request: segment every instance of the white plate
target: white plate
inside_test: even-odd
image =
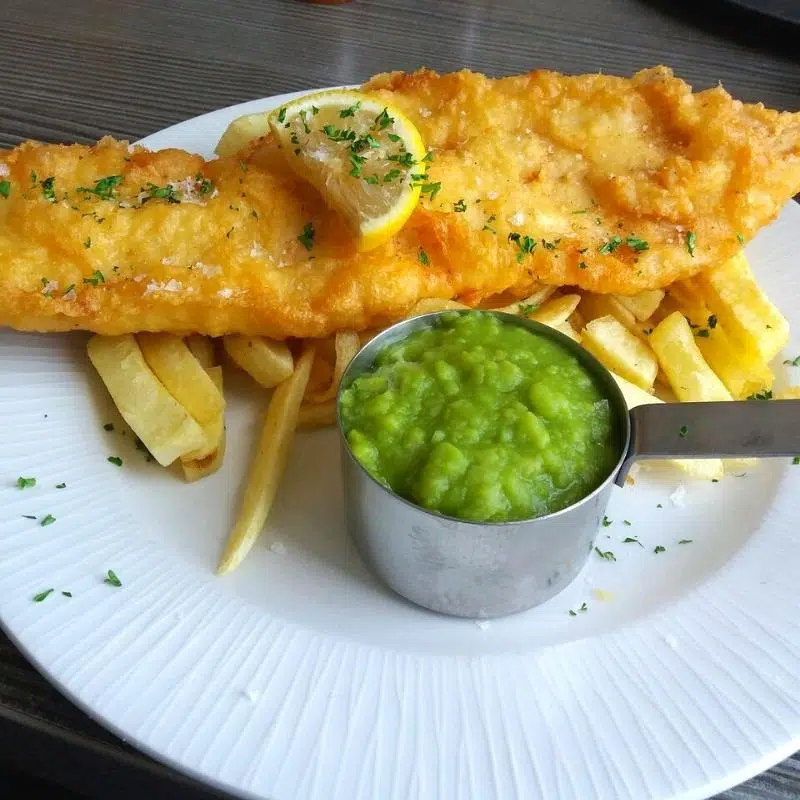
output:
[[[40,336],[1,332],[0,337],[0,618],[10,637],[57,687],[100,722],[161,761],[241,796],[276,800],[580,799],[704,798],[764,770],[800,748],[800,616],[798,610],[800,468],[775,460],[716,484],[686,482],[685,508],[670,502],[680,474],[655,475],[615,494],[597,544],[616,553],[616,563],[594,557],[572,586],[541,608],[489,624],[440,617],[407,604],[378,585],[362,566],[343,528],[336,438],[332,430],[300,435],[264,540],[239,571],[223,579],[212,572],[236,505],[260,400],[243,382],[231,384],[228,457],[221,474],[189,486],[137,453],[88,364],[82,336]],[[800,208],[793,204],[747,249],[762,282],[794,324],[791,356],[800,352],[797,255]],[[288,95],[223,109],[146,138],[150,147],[181,146],[208,155],[229,119],[286,101]],[[36,476],[36,488],[21,490],[13,485],[18,476]],[[57,521],[46,527],[21,516],[49,514]],[[108,568],[119,574],[122,589],[102,583]],[[31,596],[52,586],[56,592],[39,604]],[[615,593],[612,600],[597,600],[595,588]],[[590,609],[573,617],[567,613],[585,601]],[[121,469],[105,460],[112,454],[125,459]],[[645,547],[620,542],[637,535]],[[788,375],[778,360],[780,382]]]

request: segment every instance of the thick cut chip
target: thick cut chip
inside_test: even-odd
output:
[[[196,459],[191,459],[191,453],[181,458],[181,464],[186,482],[192,482],[217,472],[223,464],[225,449],[225,437],[224,414],[220,414],[219,418],[213,423],[203,428],[209,443],[214,443],[214,449],[206,456]],[[223,393],[223,377],[222,368],[218,366],[211,366],[207,368],[209,375],[221,394]]]
[[[644,291],[632,296],[618,295],[616,297],[634,316],[640,322],[648,320],[655,312],[659,306],[665,295],[664,290],[657,289]]]
[[[191,335],[186,338],[186,343],[192,353],[195,357],[206,370],[215,365],[216,359],[214,341],[209,337],[197,335]]]
[[[616,372],[631,382],[644,389],[649,389],[653,386],[658,370],[658,363],[651,349],[623,326],[618,320],[611,316],[605,316],[588,322],[583,331],[583,346],[588,350],[610,370]]]
[[[335,365],[330,383],[325,390],[307,393],[307,400],[312,403],[323,403],[334,398],[338,390],[341,378],[350,362],[358,352],[361,347],[360,339],[357,333],[350,331],[343,331],[336,334],[335,341]]]
[[[224,337],[223,342],[225,350],[235,363],[246,372],[264,388],[272,388],[291,376],[294,368],[294,360],[286,343],[260,337],[234,335]]]
[[[603,295],[588,293],[583,295],[579,308],[587,321],[606,316],[612,316],[633,334],[640,338],[644,339],[643,327],[638,323],[636,318],[627,306],[623,304],[620,297],[613,295]]]
[[[324,403],[305,405],[301,407],[298,419],[298,429],[310,429],[329,426],[336,424],[336,400],[330,400]]]
[[[115,337],[93,336],[87,346],[89,358],[103,381],[122,416],[159,464],[167,466],[184,454],[202,447],[207,439],[199,424],[169,392],[150,369],[134,336],[129,334]]]
[[[717,267],[713,267],[695,279],[704,295],[708,305],[733,338],[747,348],[757,352],[763,363],[769,363],[788,342],[789,330],[788,322],[757,284],[744,254],[740,253]]]
[[[265,523],[286,465],[290,448],[296,429],[300,407],[309,377],[314,356],[314,346],[306,346],[293,374],[277,387],[271,398],[265,417],[260,438],[250,467],[241,509],[218,566],[218,573],[223,574],[236,568],[250,551]]]
[[[239,117],[229,124],[215,149],[215,153],[221,157],[233,156],[246,148],[252,141],[268,134],[270,129],[268,121],[269,113],[262,112]]]
[[[676,397],[681,401],[719,401],[732,400],[731,394],[722,382],[705,361],[697,345],[691,328],[685,317],[678,312],[674,312],[655,328],[650,337],[650,342],[653,349]]]
[[[528,316],[533,320],[552,327],[557,327],[564,324],[577,307],[580,301],[580,295],[574,294],[567,294],[550,300]]]

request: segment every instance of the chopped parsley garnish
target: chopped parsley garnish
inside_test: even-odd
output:
[[[580,261],[577,265],[579,269],[585,270],[587,267],[586,263],[584,261]]]
[[[709,329],[713,329],[716,328],[718,321],[716,315],[711,314],[708,318],[707,322]]]
[[[0,183],[0,194],[3,198],[8,199],[11,189],[11,185],[10,181],[6,180],[2,180]]]
[[[339,112],[339,117],[341,118],[354,117],[356,113],[361,107],[361,101],[357,101],[354,105],[344,109]]]
[[[541,238],[541,243],[544,248],[548,250],[554,250],[560,240],[550,241]]]
[[[688,434],[689,430],[688,426],[684,425],[680,427],[679,431],[679,435],[681,438],[685,438]]]
[[[737,232],[736,235],[737,241],[738,241],[740,245],[744,245],[745,240],[743,235],[741,232]]]
[[[454,212],[465,212],[467,208],[464,198],[457,200],[457,202],[453,204],[453,208]]]
[[[297,236],[297,240],[304,246],[306,250],[310,252],[312,250],[314,243],[315,231],[312,223],[309,222],[304,225],[303,232]]]
[[[792,458],[792,465],[796,465],[794,466],[800,465],[800,456],[796,456]]]
[[[702,338],[709,338],[710,336],[710,331],[706,328],[702,328],[704,329],[700,329],[696,332],[696,336]]]
[[[158,186],[152,183],[148,183],[146,188],[144,188],[140,191],[147,193],[147,197],[142,198],[141,202],[144,203],[151,199],[165,199],[169,203],[177,204],[181,202],[175,189],[172,185],[168,184],[164,186]]]
[[[111,456],[107,458],[107,461],[119,467],[121,467],[123,463],[123,459],[117,456]]]
[[[105,283],[105,279],[103,273],[99,270],[95,270],[92,275],[87,278],[83,278],[83,283],[92,284],[90,285],[96,286],[101,283]]]
[[[571,214],[576,215],[588,213],[589,209],[579,209],[571,212]]]
[[[625,519],[624,518],[623,523],[626,526],[632,526],[631,520]]]
[[[618,236],[613,236],[609,241],[605,243],[599,248],[599,252],[604,255],[611,254],[617,250],[621,246],[623,242],[622,238]]]
[[[24,515],[21,515],[23,518],[31,520],[35,520],[38,518],[34,515],[22,514]]]
[[[91,237],[87,237],[84,241],[83,244],[84,248],[88,249],[91,248]]]
[[[749,395],[746,399],[749,400],[770,400],[773,398],[773,394],[772,390],[766,389]]]
[[[426,155],[423,157],[422,162],[429,162],[427,163],[433,162],[434,158],[434,154],[433,151],[427,151]]]
[[[17,480],[16,484],[19,489],[31,488],[36,486],[36,477],[24,477],[20,476]]]
[[[603,551],[598,548],[595,545],[594,549],[598,556],[605,560],[616,561],[616,557],[612,551]]]
[[[57,519],[51,514],[47,514],[42,518],[40,522],[40,526],[45,527],[50,525],[54,523]]]
[[[281,107],[278,114],[277,118],[278,122],[284,123],[286,116],[286,109],[285,107]]]
[[[637,252],[641,252],[645,251],[649,249],[649,243],[643,239],[633,236],[626,237],[625,242],[630,248]]]
[[[319,113],[320,109],[316,106],[312,105],[311,108],[312,116],[315,116]]]
[[[401,139],[402,138],[398,135],[393,133],[388,133],[387,136],[388,137],[390,141],[395,142],[395,143],[400,141]]]
[[[420,248],[418,252],[418,257],[419,263],[424,266],[428,266],[430,262],[429,257],[424,249]]]
[[[393,168],[386,173],[383,177],[383,182],[387,183],[397,179],[401,175],[401,171],[399,169]]]
[[[76,190],[85,194],[92,194],[101,199],[113,199],[116,188],[120,184],[123,179],[123,175],[112,175],[96,180],[93,188],[79,187]]]
[[[66,488],[66,483],[62,482],[63,483],[56,484],[55,487],[57,489],[61,489]]]
[[[107,423],[103,425],[104,430],[109,431],[114,431],[114,424],[112,423]]]
[[[800,355],[799,355],[792,359],[785,359],[782,364],[795,367],[800,367]]]
[[[34,595],[32,599],[35,602],[39,603],[45,600],[54,590],[53,588],[49,588]]]
[[[375,117],[375,124],[373,127],[377,126],[379,130],[383,130],[388,127],[394,123],[394,119],[388,113],[385,107],[380,114]]]
[[[246,163],[244,161],[240,160],[239,159],[238,165],[239,163],[239,167],[242,172],[246,172],[248,171],[248,167]]]
[[[576,611],[571,609],[568,612],[570,616],[576,616],[580,612],[585,612],[588,610],[588,606],[586,602],[583,602],[581,606]]]
[[[213,181],[207,178],[203,178],[200,174],[196,176],[196,181],[199,185],[199,191],[201,195],[204,195],[212,193],[214,189]]]
[[[323,131],[330,140],[335,142],[350,141],[355,141],[357,137],[354,130],[346,128],[339,129],[330,124],[322,126]]]
[[[307,123],[307,119],[308,113],[306,110],[302,110],[299,112],[299,116],[302,122],[305,134],[310,134],[310,128]]]
[[[366,161],[366,158],[351,152],[349,157],[351,168],[349,175],[357,178],[361,176],[363,166]]]
[[[695,254],[696,242],[696,235],[693,231],[689,231],[686,235],[686,244],[687,250],[693,258]]]
[[[75,287],[74,283],[66,287],[63,292],[62,296],[65,296],[69,294],[74,291]]]
[[[402,166],[409,168],[417,163],[410,152],[407,151],[402,153],[387,156],[388,161],[396,162]]]
[[[657,554],[662,553],[666,551],[666,548],[660,545],[657,545],[654,549],[653,553]]]
[[[663,508],[663,505],[660,503],[659,503],[655,506],[660,509],[661,508]]]
[[[361,137],[354,141],[350,148],[352,152],[358,153],[368,149],[376,149],[380,147],[380,144],[372,135],[368,134]]]
[[[52,203],[56,202],[54,183],[55,179],[53,175],[41,181],[42,192],[45,199]]]
[[[515,232],[513,232],[508,235],[508,240],[515,243],[519,249],[519,253],[517,253],[517,261],[522,262],[525,255],[529,255],[533,253],[537,245],[536,241],[528,235],[523,236]]]
[[[62,591],[61,594],[66,597],[71,598],[73,597],[72,593],[68,591]]]
[[[519,315],[527,316],[534,312],[538,308],[538,304],[532,303],[524,304],[526,303],[521,303],[517,305]]]
[[[290,140],[292,144],[299,144],[299,140],[296,133],[292,133],[290,137]]]
[[[686,544],[691,543],[694,541],[690,539],[682,539],[677,543],[682,544]]]
[[[639,541],[638,537],[625,537],[627,538],[623,539],[623,543],[635,543],[639,545],[639,546],[643,548],[645,546]]]
[[[109,569],[104,579],[103,583],[116,587],[121,587],[122,585],[120,580],[113,570]]]
[[[432,183],[424,183],[420,188],[420,194],[428,194],[431,196],[429,198],[432,202],[441,189],[441,182],[434,182]]]
[[[606,516],[604,516],[601,523],[603,527],[608,527],[612,524],[612,520],[611,520]]]

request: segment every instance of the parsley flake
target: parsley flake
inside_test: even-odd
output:
[[[604,516],[602,520],[602,526],[604,527],[608,527],[612,524],[612,520],[611,520],[606,516]]]
[[[578,266],[578,268],[583,270],[587,269],[587,266],[585,262],[584,261],[580,261],[577,266]]]
[[[73,597],[72,593],[68,591],[62,591],[61,594],[66,597],[71,598]]]
[[[453,208],[454,212],[465,212],[467,207],[464,198],[457,200],[457,202],[453,204]]]
[[[41,527],[45,527],[50,525],[54,523],[57,519],[51,514],[47,514],[41,519],[40,524]]]
[[[598,556],[605,560],[616,561],[616,557],[612,551],[602,551],[597,547],[595,545],[594,549]]]
[[[357,101],[356,103],[351,106],[344,109],[339,112],[339,117],[341,118],[354,117],[356,113],[361,107],[361,101]]]
[[[36,486],[36,477],[24,477],[20,476],[17,480],[16,484],[19,489],[31,488]]]
[[[694,541],[690,539],[682,539],[677,543],[682,544],[686,544],[691,543]]]
[[[800,367],[800,355],[799,355],[792,359],[785,359],[782,364],[795,367]]]
[[[694,257],[695,253],[696,243],[696,234],[692,231],[688,231],[686,235],[686,246],[690,256]]]
[[[575,616],[579,613],[588,611],[588,606],[586,602],[583,602],[581,606],[576,611],[571,609],[568,612],[570,616]]]
[[[770,400],[773,398],[773,394],[772,390],[766,389],[761,391],[754,393],[750,395],[745,399],[749,400]]]
[[[83,244],[84,248],[88,249],[91,248],[92,243],[91,238],[92,237],[88,237],[84,240]]]
[[[53,588],[49,588],[34,595],[32,599],[35,602],[39,603],[44,601],[54,590]]]
[[[66,287],[62,295],[62,296],[66,296],[72,292],[73,292],[75,288],[75,284],[73,283]]]
[[[2,180],[0,183],[0,194],[3,198],[8,199],[11,189],[11,185],[10,181],[6,180]]]
[[[104,583],[112,586],[117,588],[123,586],[120,580],[113,570],[109,569],[104,579]]]
[[[523,236],[515,232],[513,232],[508,235],[508,240],[515,243],[519,249],[519,253],[517,253],[517,261],[521,262],[526,254],[529,255],[535,251],[537,243],[533,238],[528,235]]]
[[[90,194],[94,195],[100,199],[113,199],[115,194],[116,189],[123,179],[123,175],[112,175],[96,180],[93,188],[79,187],[76,190],[85,194]]]
[[[737,232],[736,235],[737,240],[740,245],[744,245],[745,241],[743,234],[741,232]]]
[[[31,520],[35,520],[38,518],[34,515],[22,514],[24,515],[21,515],[23,518]]]
[[[626,237],[625,242],[630,248],[637,252],[641,252],[645,251],[649,249],[649,243],[642,239],[631,235],[631,236]]]
[[[717,325],[718,321],[716,315],[712,314],[708,318],[707,322],[709,329],[715,329]]]
[[[622,245],[623,241],[621,237],[617,236],[614,236],[599,248],[599,253],[604,255],[611,254],[617,250]]]
[[[310,252],[312,250],[314,243],[315,231],[312,223],[311,222],[304,224],[303,232],[295,238],[304,246],[306,250]]]
[[[638,537],[627,537],[621,541],[623,541],[623,543],[635,543],[639,545],[639,546],[643,548],[645,546],[639,541]]]
[[[107,423],[103,425],[104,430],[109,431],[114,431],[114,424],[112,423]]]
[[[56,484],[55,487],[57,489],[61,489],[66,488],[66,483],[62,482],[63,483]]]
[[[684,425],[680,427],[679,431],[679,435],[681,438],[685,438],[688,434],[689,430],[688,426]]]
[[[519,314],[523,316],[528,316],[534,312],[538,308],[538,304],[534,303],[520,303],[517,307]]]
[[[625,519],[624,518],[623,523],[626,526],[632,526],[631,520]]]
[[[388,115],[387,108],[384,108],[379,115],[375,116],[375,122],[373,127],[377,127],[379,130],[383,130],[388,127],[394,123],[394,118]]]
[[[792,465],[796,465],[794,466],[800,465],[800,456],[796,456],[792,458]]]
[[[430,262],[429,257],[424,249],[420,248],[418,252],[418,257],[419,263],[424,266],[428,266]]]
[[[281,107],[278,114],[277,118],[278,122],[282,123],[285,121],[286,115],[286,109],[285,107]]]
[[[42,192],[45,199],[52,203],[56,202],[54,183],[55,179],[53,175],[41,181]]]
[[[420,194],[429,194],[430,201],[432,202],[441,189],[441,182],[434,182],[432,183],[427,183],[423,184],[420,188]]]
[[[122,458],[121,458],[117,456],[111,456],[107,458],[108,462],[120,467],[122,466],[123,462]]]
[[[90,285],[96,286],[101,283],[105,283],[105,279],[103,273],[99,270],[95,270],[92,275],[87,278],[83,278],[83,283],[92,284]]]
[[[662,553],[666,551],[666,548],[660,545],[657,545],[654,549],[653,553],[657,554]]]

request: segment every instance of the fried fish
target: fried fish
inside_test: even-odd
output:
[[[0,155],[0,326],[39,331],[85,329],[105,334],[146,331],[259,334],[276,338],[325,336],[337,330],[370,328],[401,317],[420,297],[457,298],[473,306],[496,294],[521,298],[540,283],[627,294],[665,286],[727,259],[769,221],[800,188],[800,113],[783,113],[735,101],[720,87],[696,93],[660,66],[627,79],[602,75],[569,76],[543,71],[495,80],[467,71],[444,75],[425,70],[376,76],[362,90],[400,108],[415,122],[432,154],[425,180],[438,189],[427,194],[404,228],[383,246],[358,254],[346,226],[313,189],[292,175],[271,136],[258,141],[236,156],[209,161],[177,149],[152,152],[107,138],[92,146],[27,143]]]

